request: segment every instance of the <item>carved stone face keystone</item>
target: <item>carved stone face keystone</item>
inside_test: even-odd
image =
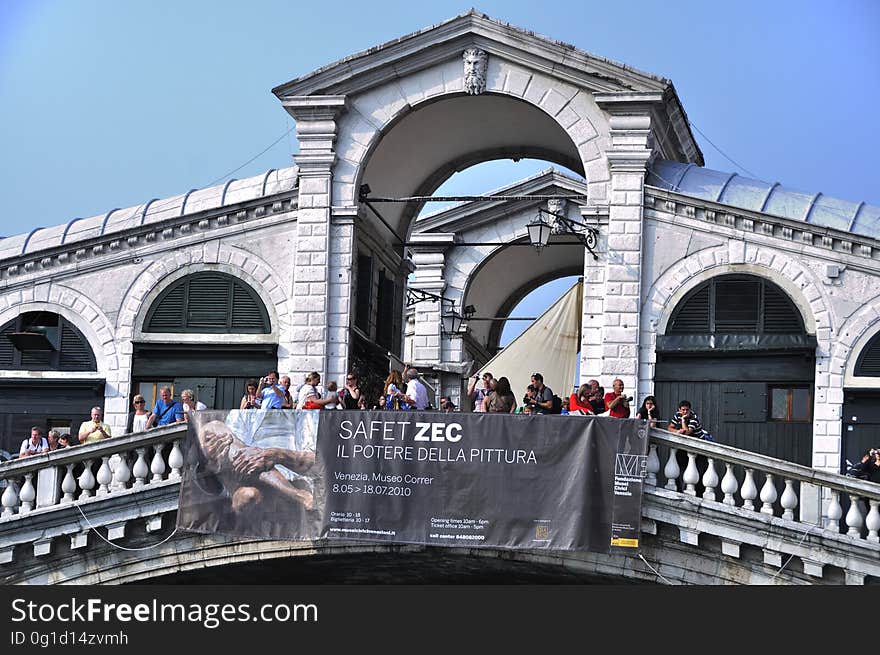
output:
[[[488,62],[488,54],[484,51],[478,48],[469,48],[463,52],[464,72],[464,88],[467,93],[471,95],[478,95],[483,93],[486,88],[486,77]]]

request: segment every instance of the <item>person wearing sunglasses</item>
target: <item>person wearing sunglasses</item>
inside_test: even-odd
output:
[[[339,391],[338,395],[343,409],[355,410],[356,409],[365,409],[365,402],[358,384],[358,380],[357,375],[353,373],[349,373],[346,377],[346,381],[343,389]]]
[[[133,397],[133,403],[134,411],[129,414],[128,419],[128,433],[135,433],[145,431],[147,422],[149,416],[149,412],[146,407],[146,402],[143,395],[138,394]]]

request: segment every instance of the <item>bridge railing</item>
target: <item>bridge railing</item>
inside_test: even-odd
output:
[[[181,446],[186,434],[186,424],[176,424],[138,433],[118,437],[7,462],[0,465],[0,484],[6,483],[0,498],[0,522],[41,509],[74,503],[97,496],[106,496],[130,489],[137,489],[166,480],[179,480],[184,461]]]
[[[819,522],[826,531],[840,533],[842,517],[846,534],[853,538],[880,543],[880,485],[806,467],[755,453],[651,428],[646,484],[657,486],[662,482],[665,489],[743,509],[794,521]],[[36,511],[148,486],[158,482],[179,480],[183,463],[182,441],[186,435],[186,425],[178,424],[4,463],[0,467],[0,485],[5,484],[0,500],[0,523]],[[807,497],[815,499],[819,505],[810,512],[798,505]]]
[[[657,486],[663,481],[665,489],[785,519],[819,524],[826,531],[839,534],[843,517],[848,537],[880,543],[880,485],[799,465],[752,452],[652,428],[647,463],[647,484]],[[818,502],[815,508],[798,507],[803,498],[813,498]],[[847,503],[848,507],[844,518],[843,508]]]

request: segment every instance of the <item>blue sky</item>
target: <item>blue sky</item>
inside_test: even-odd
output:
[[[0,235],[10,235],[217,183],[271,144],[294,125],[269,89],[332,61],[462,13],[470,5],[445,2],[420,3],[392,1],[322,3],[261,0],[247,2],[142,0],[1,0],[0,5],[0,123],[2,130]],[[880,101],[880,2],[872,0],[742,2],[724,3],[685,1],[608,3],[585,0],[547,3],[487,0],[476,7],[490,16],[672,80],[692,123],[749,174],[787,186],[880,205],[876,160],[880,138],[875,122]],[[232,175],[238,178],[289,165],[295,139],[290,135]],[[520,170],[502,166],[459,177],[449,188],[475,193],[510,181]],[[697,134],[709,167],[745,173]]]

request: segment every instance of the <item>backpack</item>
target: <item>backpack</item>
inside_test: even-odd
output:
[[[548,413],[551,414],[561,414],[562,408],[562,402],[561,398],[557,395],[553,393],[552,400],[552,406]]]

